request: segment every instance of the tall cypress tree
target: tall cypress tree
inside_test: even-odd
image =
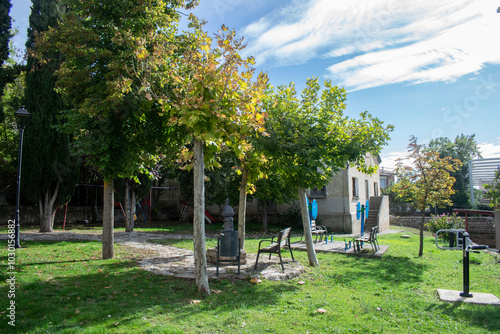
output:
[[[9,41],[12,36],[11,23],[11,18],[9,14],[10,10],[12,6],[10,0],[0,0],[0,59],[2,63],[8,59],[9,55]]]
[[[0,0],[0,65],[3,65],[9,57],[9,42],[12,36],[13,36],[11,28],[11,18],[9,14],[10,10],[12,6],[10,0]],[[11,69],[0,66],[0,94],[2,94],[6,85],[11,79]],[[0,122],[3,122],[5,118],[3,108],[0,108]]]
[[[59,94],[54,91],[56,79],[54,73],[59,67],[63,59],[63,55],[54,52],[46,63],[41,64],[34,57],[28,57],[27,64],[25,99],[25,107],[31,113],[30,122],[26,128],[23,157],[23,176],[22,185],[26,195],[33,201],[39,204],[40,214],[40,232],[52,231],[55,213],[57,206],[67,203],[73,194],[78,181],[79,165],[72,156],[69,147],[70,137],[66,134],[60,133],[54,126],[59,124],[58,115],[65,107]],[[28,38],[26,45],[27,49],[34,50],[36,34],[46,31],[51,27],[56,27],[66,8],[56,0],[33,0],[32,11],[29,19]]]

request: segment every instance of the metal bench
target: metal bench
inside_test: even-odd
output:
[[[319,238],[319,242],[323,241],[323,237],[327,238],[328,234],[328,230],[326,226],[322,225],[316,225],[316,221],[313,219],[310,224],[311,226],[311,233],[314,237],[315,234],[315,238],[314,242],[317,243]],[[299,242],[302,242],[304,235],[302,235],[301,240],[300,238]]]
[[[279,256],[282,269],[284,272],[284,267],[281,254],[281,249],[287,246],[290,251],[292,257],[292,261],[296,261],[294,259],[292,250],[290,245],[291,226],[279,232],[276,242],[274,241],[274,237],[270,240],[262,240],[259,242],[258,251],[256,262],[254,268],[256,271],[259,257],[260,253],[269,253],[269,260],[272,254],[276,254]],[[261,248],[262,242],[271,242],[268,246]]]
[[[378,250],[380,249],[377,238],[377,234],[378,226],[376,226],[371,229],[369,236],[359,237],[354,239],[355,244],[354,247],[354,252],[360,252],[362,243],[370,243],[371,246],[374,253]]]

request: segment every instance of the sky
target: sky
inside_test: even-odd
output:
[[[308,78],[317,77],[322,81],[329,80],[347,90],[347,108],[345,114],[350,117],[357,117],[364,111],[395,127],[388,144],[381,153],[382,167],[393,169],[395,159],[406,156],[410,136],[416,136],[419,143],[426,144],[432,139],[440,137],[454,138],[462,134],[475,136],[484,158],[500,157],[500,44],[495,36],[500,30],[499,0],[426,0],[412,1],[390,0],[251,0],[202,0],[193,13],[207,22],[205,30],[213,34],[223,25],[235,30],[247,45],[243,55],[255,57],[257,71],[267,72],[271,83],[275,86],[294,82],[300,93]],[[24,47],[31,0],[14,0],[11,16],[20,32],[15,41],[19,49]]]

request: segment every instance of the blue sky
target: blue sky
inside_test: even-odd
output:
[[[500,16],[497,12],[500,0],[421,0],[417,1],[383,0],[362,1],[358,0],[202,0],[193,13],[207,21],[206,30],[213,33],[223,24],[236,30],[246,40],[245,56],[255,56],[257,70],[267,72],[273,86],[294,81],[300,91],[308,78],[313,76],[330,80],[348,90],[346,114],[353,117],[366,110],[385,122],[396,126],[388,146],[382,152],[382,166],[392,168],[394,159],[405,156],[410,136],[415,134],[421,143],[443,136],[453,139],[460,134],[475,134],[484,157],[500,157],[500,47],[497,36],[500,29]],[[16,42],[19,47],[23,47],[30,10],[31,0],[15,0],[10,13],[21,33]]]

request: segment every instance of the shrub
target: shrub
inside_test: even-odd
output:
[[[434,233],[439,230],[444,229],[460,229],[464,228],[465,224],[465,220],[461,217],[460,217],[455,213],[451,215],[447,214],[436,215],[432,215],[431,220],[427,223],[425,225],[430,232]]]

